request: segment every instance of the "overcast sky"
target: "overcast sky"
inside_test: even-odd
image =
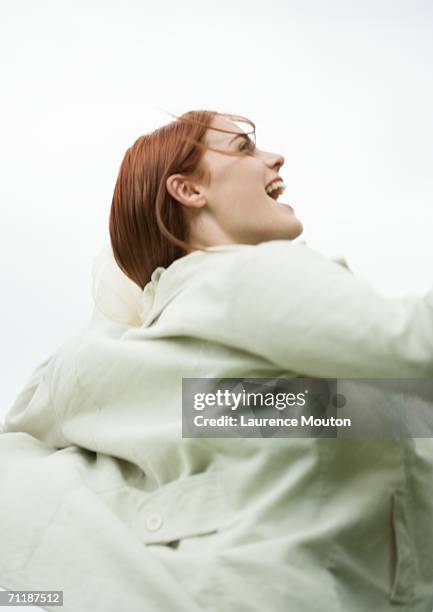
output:
[[[303,240],[327,256],[344,255],[353,271],[387,296],[421,295],[432,287],[433,171],[433,2],[409,0],[308,1],[273,0],[242,2],[112,0],[37,1],[10,0],[2,2],[0,12],[1,106],[1,251],[3,296],[2,388],[0,414],[8,409],[35,367],[84,322],[91,312],[91,262],[108,238],[108,217],[116,175],[126,149],[141,135],[171,120],[163,111],[175,113],[204,108],[249,116],[257,125],[257,146],[284,154],[286,162],[281,171],[287,186],[286,195],[304,225]]]

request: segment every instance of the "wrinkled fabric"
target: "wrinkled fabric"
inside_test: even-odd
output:
[[[159,265],[153,272],[149,281],[143,291],[130,279],[120,269],[116,262],[110,245],[106,245],[95,258],[92,269],[92,291],[95,304],[100,313],[111,321],[130,326],[140,326],[146,318],[153,305],[158,282],[165,268]],[[348,263],[343,255],[332,257],[332,260],[350,270]],[[224,247],[211,247],[207,251],[219,250],[227,248],[232,249],[233,245]],[[306,241],[300,240],[297,245],[306,245]]]
[[[114,612],[120,610],[279,612],[367,612],[431,612],[433,600],[433,445],[431,439],[234,438],[182,438],[182,378],[201,377],[228,378],[314,377],[429,378],[433,376],[433,291],[423,298],[384,299],[344,267],[303,244],[277,240],[257,245],[227,245],[188,255],[157,271],[143,292],[100,261],[94,268],[95,309],[90,320],[39,365],[7,414],[0,442],[0,585],[10,589],[64,589],[64,611]]]

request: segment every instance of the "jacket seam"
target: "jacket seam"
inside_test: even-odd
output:
[[[51,376],[49,382],[47,379],[47,372],[45,371],[42,376],[42,381],[48,391],[48,396],[49,404],[52,408],[54,416],[54,425],[55,433],[59,438],[59,443],[63,444],[70,445],[63,434],[62,429],[60,425],[60,419],[56,401],[54,400],[54,396],[52,392],[53,376]],[[52,355],[52,362],[50,359],[50,365],[53,369],[56,363],[57,354]]]

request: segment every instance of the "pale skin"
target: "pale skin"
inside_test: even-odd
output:
[[[281,239],[293,240],[303,232],[303,225],[296,216],[294,210],[284,204],[284,193],[276,202],[265,191],[265,186],[276,177],[285,178],[280,172],[285,160],[282,155],[261,150],[246,140],[245,136],[238,137],[234,134],[208,129],[205,135],[205,143],[212,147],[227,151],[239,152],[241,156],[231,156],[207,150],[202,159],[202,165],[209,173],[210,181],[205,177],[201,180],[180,174],[173,174],[166,180],[166,188],[176,201],[183,206],[189,229],[188,241],[203,248],[228,244],[257,244],[265,241]],[[242,132],[241,128],[228,118],[216,115],[211,126],[237,133]]]

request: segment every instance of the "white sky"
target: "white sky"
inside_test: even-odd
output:
[[[433,4],[427,0],[290,1],[284,0],[233,2],[114,0],[49,1],[9,0],[0,4],[1,126],[1,249],[3,294],[1,313],[3,319],[1,413],[7,410],[35,368],[88,317],[92,308],[90,267],[95,255],[108,238],[108,217],[116,175],[124,153],[137,137],[171,120],[161,109],[177,114],[203,108],[246,115],[256,123],[258,147],[281,152],[287,161],[281,171],[287,185],[286,194],[304,225],[303,240],[326,255],[344,255],[355,274],[367,279],[379,291],[391,297],[424,293],[432,286],[433,172]]]

